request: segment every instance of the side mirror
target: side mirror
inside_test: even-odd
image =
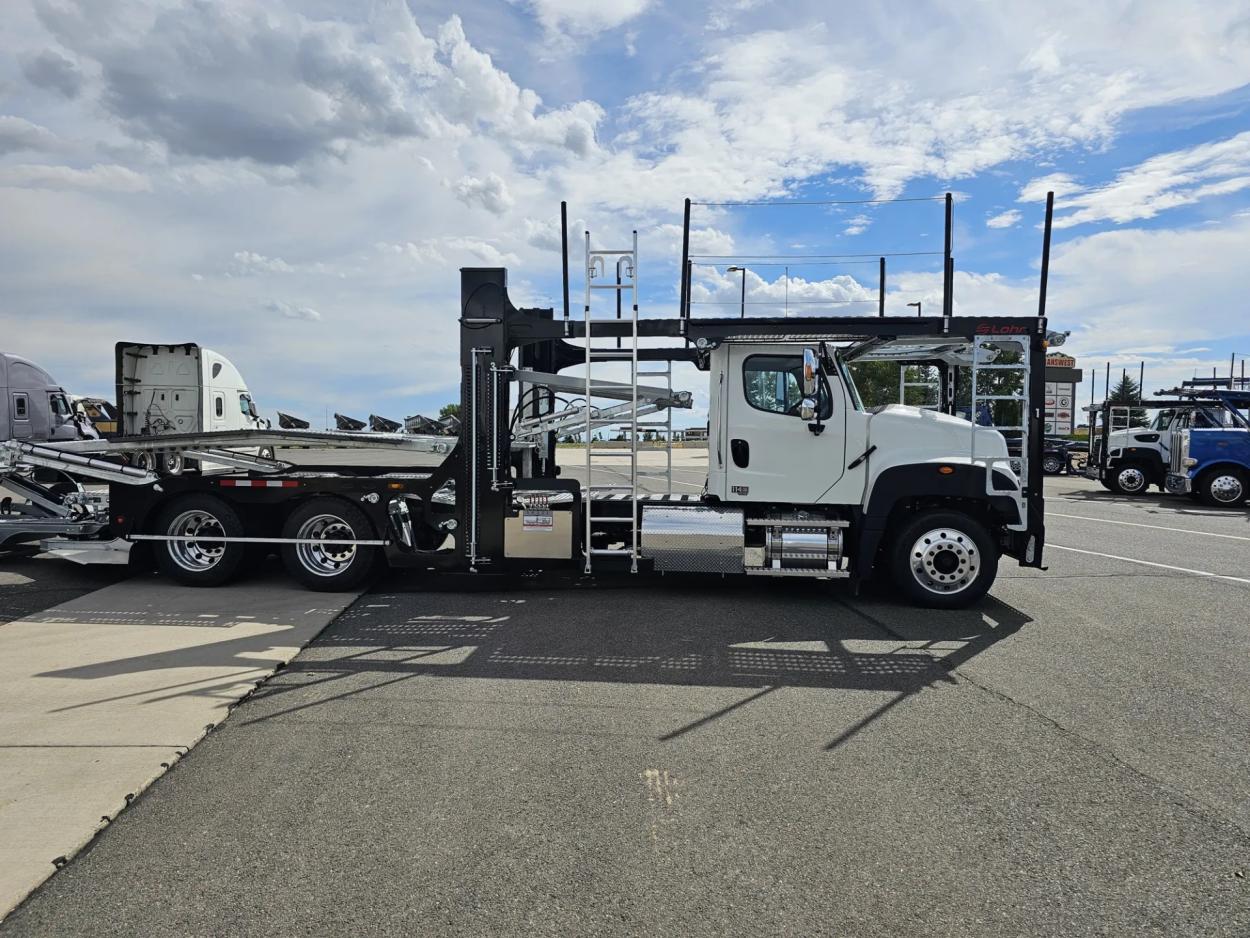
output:
[[[806,397],[800,402],[798,415],[802,421],[812,421],[816,418],[817,408],[817,403],[815,399],[811,397]]]
[[[805,348],[803,352],[802,381],[802,392],[805,398],[815,397],[817,390],[817,376],[819,369],[819,361],[816,350],[812,348]],[[806,405],[808,401],[804,401],[802,406]],[[810,419],[808,416],[803,419]]]

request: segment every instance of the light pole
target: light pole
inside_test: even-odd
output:
[[[727,273],[737,272],[741,272],[742,276],[741,297],[741,318],[745,318],[745,279],[747,271],[746,267],[735,266],[731,266],[727,268]]]
[[[909,307],[913,307],[917,308],[917,315],[920,316],[922,315],[922,301],[918,301],[905,304]]]
[[[785,316],[788,317],[788,279],[789,275],[788,264],[785,268]]]

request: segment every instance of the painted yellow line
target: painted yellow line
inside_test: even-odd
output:
[[[1064,550],[1081,554],[1100,557],[1186,573],[1197,576],[1225,580],[1250,585],[1250,579],[1198,570],[1121,556],[1086,550],[1048,543],[1046,549]]]
[[[1046,511],[1046,517],[1051,516],[1104,523],[1145,528],[1197,535],[1244,541],[1250,541],[1250,537],[1198,531],[1190,529],[1182,529],[1173,527],[1121,521],[1066,514],[1050,511]]]

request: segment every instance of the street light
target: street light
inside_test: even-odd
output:
[[[745,279],[747,271],[746,267],[734,266],[727,267],[727,273],[741,272],[742,276],[741,299],[741,318],[745,318]]]
[[[917,315],[920,316],[922,315],[922,301],[918,301],[905,304],[909,307],[913,307],[917,308]]]

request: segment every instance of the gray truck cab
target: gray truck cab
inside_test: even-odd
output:
[[[12,353],[0,353],[0,440],[47,441],[80,440],[84,435],[93,436],[75,417],[69,396],[47,371],[29,360]]]

